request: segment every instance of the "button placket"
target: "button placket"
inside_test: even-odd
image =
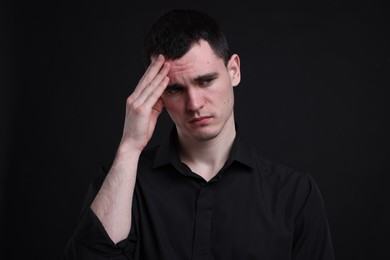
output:
[[[194,234],[193,255],[192,259],[195,260],[205,259],[209,259],[210,255],[211,232],[212,216],[212,209],[214,201],[213,187],[212,183],[208,183],[203,186],[200,190],[198,196],[196,206],[196,212]]]

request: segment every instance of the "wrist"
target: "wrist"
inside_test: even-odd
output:
[[[121,156],[130,157],[139,157],[142,151],[143,150],[133,143],[128,141],[124,142],[121,142],[117,150],[117,156],[123,157]]]

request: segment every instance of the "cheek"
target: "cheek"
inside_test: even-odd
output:
[[[227,105],[232,104],[234,101],[234,97],[233,88],[230,88],[226,89],[224,93],[221,94],[225,97],[224,100],[224,104]]]
[[[172,98],[166,93],[164,92],[161,96],[161,98],[165,106],[166,107],[167,107],[171,106],[172,102]]]
[[[168,113],[172,115],[177,113],[179,109],[179,103],[178,101],[171,98],[162,97],[163,103],[164,101],[164,106]]]

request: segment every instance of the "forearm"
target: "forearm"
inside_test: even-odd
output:
[[[141,151],[145,148],[153,133],[158,117],[162,111],[163,107],[163,103],[161,96],[168,84],[169,80],[167,76],[170,67],[163,56],[159,55],[150,65],[134,91],[126,100],[126,113],[123,134],[114,162],[91,206],[92,210],[99,219],[107,233],[115,244],[127,237],[130,231],[131,225],[132,203],[133,196],[136,179],[138,162]]]
[[[137,172],[137,168],[140,152],[130,148],[128,145],[120,145],[113,164],[104,181],[99,191],[91,205],[92,210],[101,222],[107,233],[115,244],[127,237],[130,231],[131,225],[132,203],[133,196]]]

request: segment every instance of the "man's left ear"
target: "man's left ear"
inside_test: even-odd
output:
[[[238,55],[237,54],[233,54],[228,62],[227,68],[231,79],[232,84],[234,87],[238,85],[240,82],[241,77],[240,70],[240,59]]]

